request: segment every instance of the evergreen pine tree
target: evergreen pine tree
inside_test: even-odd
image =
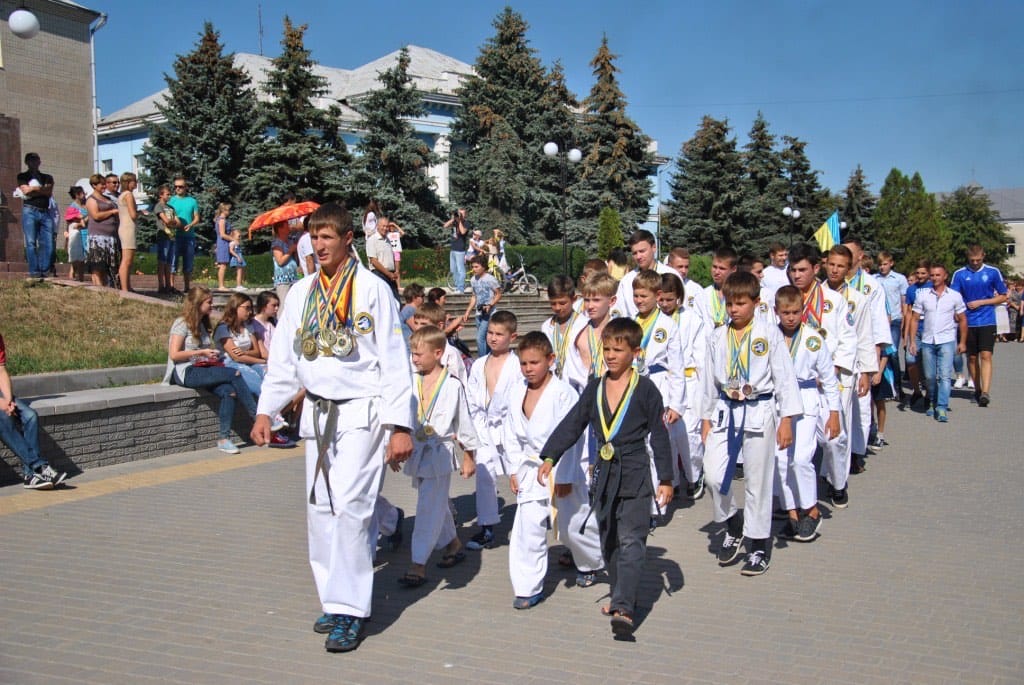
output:
[[[184,176],[198,202],[203,223],[197,235],[205,242],[212,239],[212,222],[218,202],[237,200],[248,150],[258,137],[258,129],[251,115],[257,103],[246,71],[234,66],[232,54],[224,54],[219,34],[207,21],[193,51],[177,57],[173,64],[174,77],[164,74],[169,93],[166,101],[156,105],[166,121],[151,128],[148,142],[143,149],[145,157],[142,185],[153,194],[159,184],[170,184],[176,174]],[[153,229],[140,235],[141,246],[146,247],[155,235],[155,223],[141,222]],[[236,205],[236,214],[245,208]]]
[[[528,26],[520,15],[507,6],[493,23],[497,33],[485,42],[474,65],[474,74],[465,80],[458,94],[462,105],[451,127],[453,145],[450,157],[450,177],[453,197],[459,205],[469,209],[471,220],[478,225],[504,229],[512,242],[522,242],[534,238],[534,228],[526,222],[532,216],[528,210],[532,189],[543,187],[538,169],[542,159],[543,138],[534,139],[538,132],[529,126],[539,116],[539,106],[548,87],[548,76],[526,37]]]
[[[613,249],[625,247],[621,220],[617,211],[610,207],[604,207],[599,215],[597,241],[597,258],[607,260]]]
[[[783,161],[776,147],[776,140],[761,112],[758,113],[749,133],[749,141],[745,146],[742,155],[745,180],[745,192],[741,201],[744,227],[744,235],[737,235],[737,243],[741,244],[742,250],[761,256],[767,256],[768,246],[774,242],[789,243],[789,219],[782,214],[790,187],[783,173]]]
[[[340,135],[340,110],[336,104],[321,110],[316,103],[327,94],[327,80],[313,72],[315,64],[304,44],[303,36],[308,26],[294,26],[286,15],[284,22],[281,55],[273,59],[263,89],[270,99],[258,105],[257,116],[261,129],[267,134],[252,149],[244,181],[244,195],[261,212],[277,205],[285,192],[291,191],[301,200],[342,201],[346,198],[348,187],[347,173],[351,158]]]
[[[626,99],[619,86],[616,74],[619,70],[615,63],[616,56],[610,51],[606,35],[591,64],[596,81],[584,103],[584,117],[582,129],[582,143],[583,158],[580,171],[580,181],[573,190],[573,216],[594,221],[605,206],[617,209],[628,232],[647,219],[652,192],[648,175],[654,161],[648,149],[650,140],[626,114]]]
[[[859,164],[851,174],[840,205],[841,219],[847,223],[847,228],[842,238],[854,237],[861,240],[865,249],[870,252],[875,252],[880,249],[886,249],[885,245],[880,244],[877,238],[873,221],[873,214],[877,203],[876,199],[870,192],[866,178]]]
[[[439,163],[439,158],[424,141],[418,138],[409,119],[424,116],[425,110],[420,93],[415,90],[408,72],[410,61],[408,49],[402,48],[395,65],[379,74],[378,79],[384,88],[371,92],[358,106],[362,116],[359,126],[365,133],[358,146],[361,155],[356,159],[353,199],[356,206],[362,206],[372,198],[376,199],[383,212],[403,227],[410,239],[439,239],[444,232],[439,221],[441,205],[435,191],[433,182],[426,172],[429,166]]]
[[[928,259],[951,267],[950,236],[940,218],[934,197],[926,192],[922,179],[917,172],[911,179],[894,167],[888,175],[881,191],[879,201],[873,216],[877,237],[881,245],[893,253],[896,258],[896,270],[905,273],[910,273],[919,259]]]
[[[979,185],[971,184],[957,188],[953,193],[943,198],[940,204],[940,211],[951,238],[951,251],[957,266],[966,263],[966,252],[971,245],[978,244],[985,250],[985,262],[997,268],[1005,268],[1007,259],[1006,245],[1013,241],[997,212],[992,208],[989,197]]]
[[[819,172],[813,169],[805,151],[807,143],[796,137],[783,135],[784,147],[781,153],[784,172],[789,184],[789,192],[801,214],[799,219],[791,221],[794,240],[809,240],[816,229],[821,225],[836,208],[830,204],[831,196],[827,190],[823,190],[818,179]]]
[[[724,246],[736,247],[733,239],[734,229],[740,222],[743,193],[742,186],[743,168],[734,137],[730,138],[728,122],[705,115],[700,127],[691,139],[683,143],[676,164],[677,173],[668,181],[672,197],[665,203],[668,230],[662,241],[666,245],[687,247],[691,252],[708,252]]]

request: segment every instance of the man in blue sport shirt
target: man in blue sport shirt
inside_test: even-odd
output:
[[[1007,301],[1007,287],[999,270],[983,263],[985,254],[981,246],[974,244],[967,249],[967,266],[956,270],[950,287],[961,294],[966,304],[968,329],[966,345],[970,373],[975,380],[975,396],[979,407],[987,407],[990,401],[989,395],[992,375],[992,356],[996,333],[995,307]]]

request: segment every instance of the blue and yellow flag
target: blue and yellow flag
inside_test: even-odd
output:
[[[840,243],[840,226],[839,215],[838,210],[833,212],[812,236],[816,241],[819,247],[823,252],[828,250],[835,245]]]

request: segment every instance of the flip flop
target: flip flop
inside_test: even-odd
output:
[[[634,621],[631,615],[625,612],[615,612],[610,621],[612,630],[615,635],[622,636],[628,636],[632,635],[635,629]]]
[[[397,582],[401,585],[408,588],[416,588],[424,585],[427,581],[427,577],[409,573],[406,574],[398,578]]]
[[[466,555],[464,551],[460,549],[459,551],[453,554],[447,554],[443,555],[440,561],[435,565],[439,568],[448,569],[446,568],[451,568],[465,561]]]

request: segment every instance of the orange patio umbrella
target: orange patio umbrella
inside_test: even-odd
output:
[[[253,231],[260,228],[269,227],[282,222],[304,217],[314,212],[320,205],[313,201],[305,201],[296,203],[282,205],[259,215],[252,221],[249,227],[249,238],[251,238]]]

